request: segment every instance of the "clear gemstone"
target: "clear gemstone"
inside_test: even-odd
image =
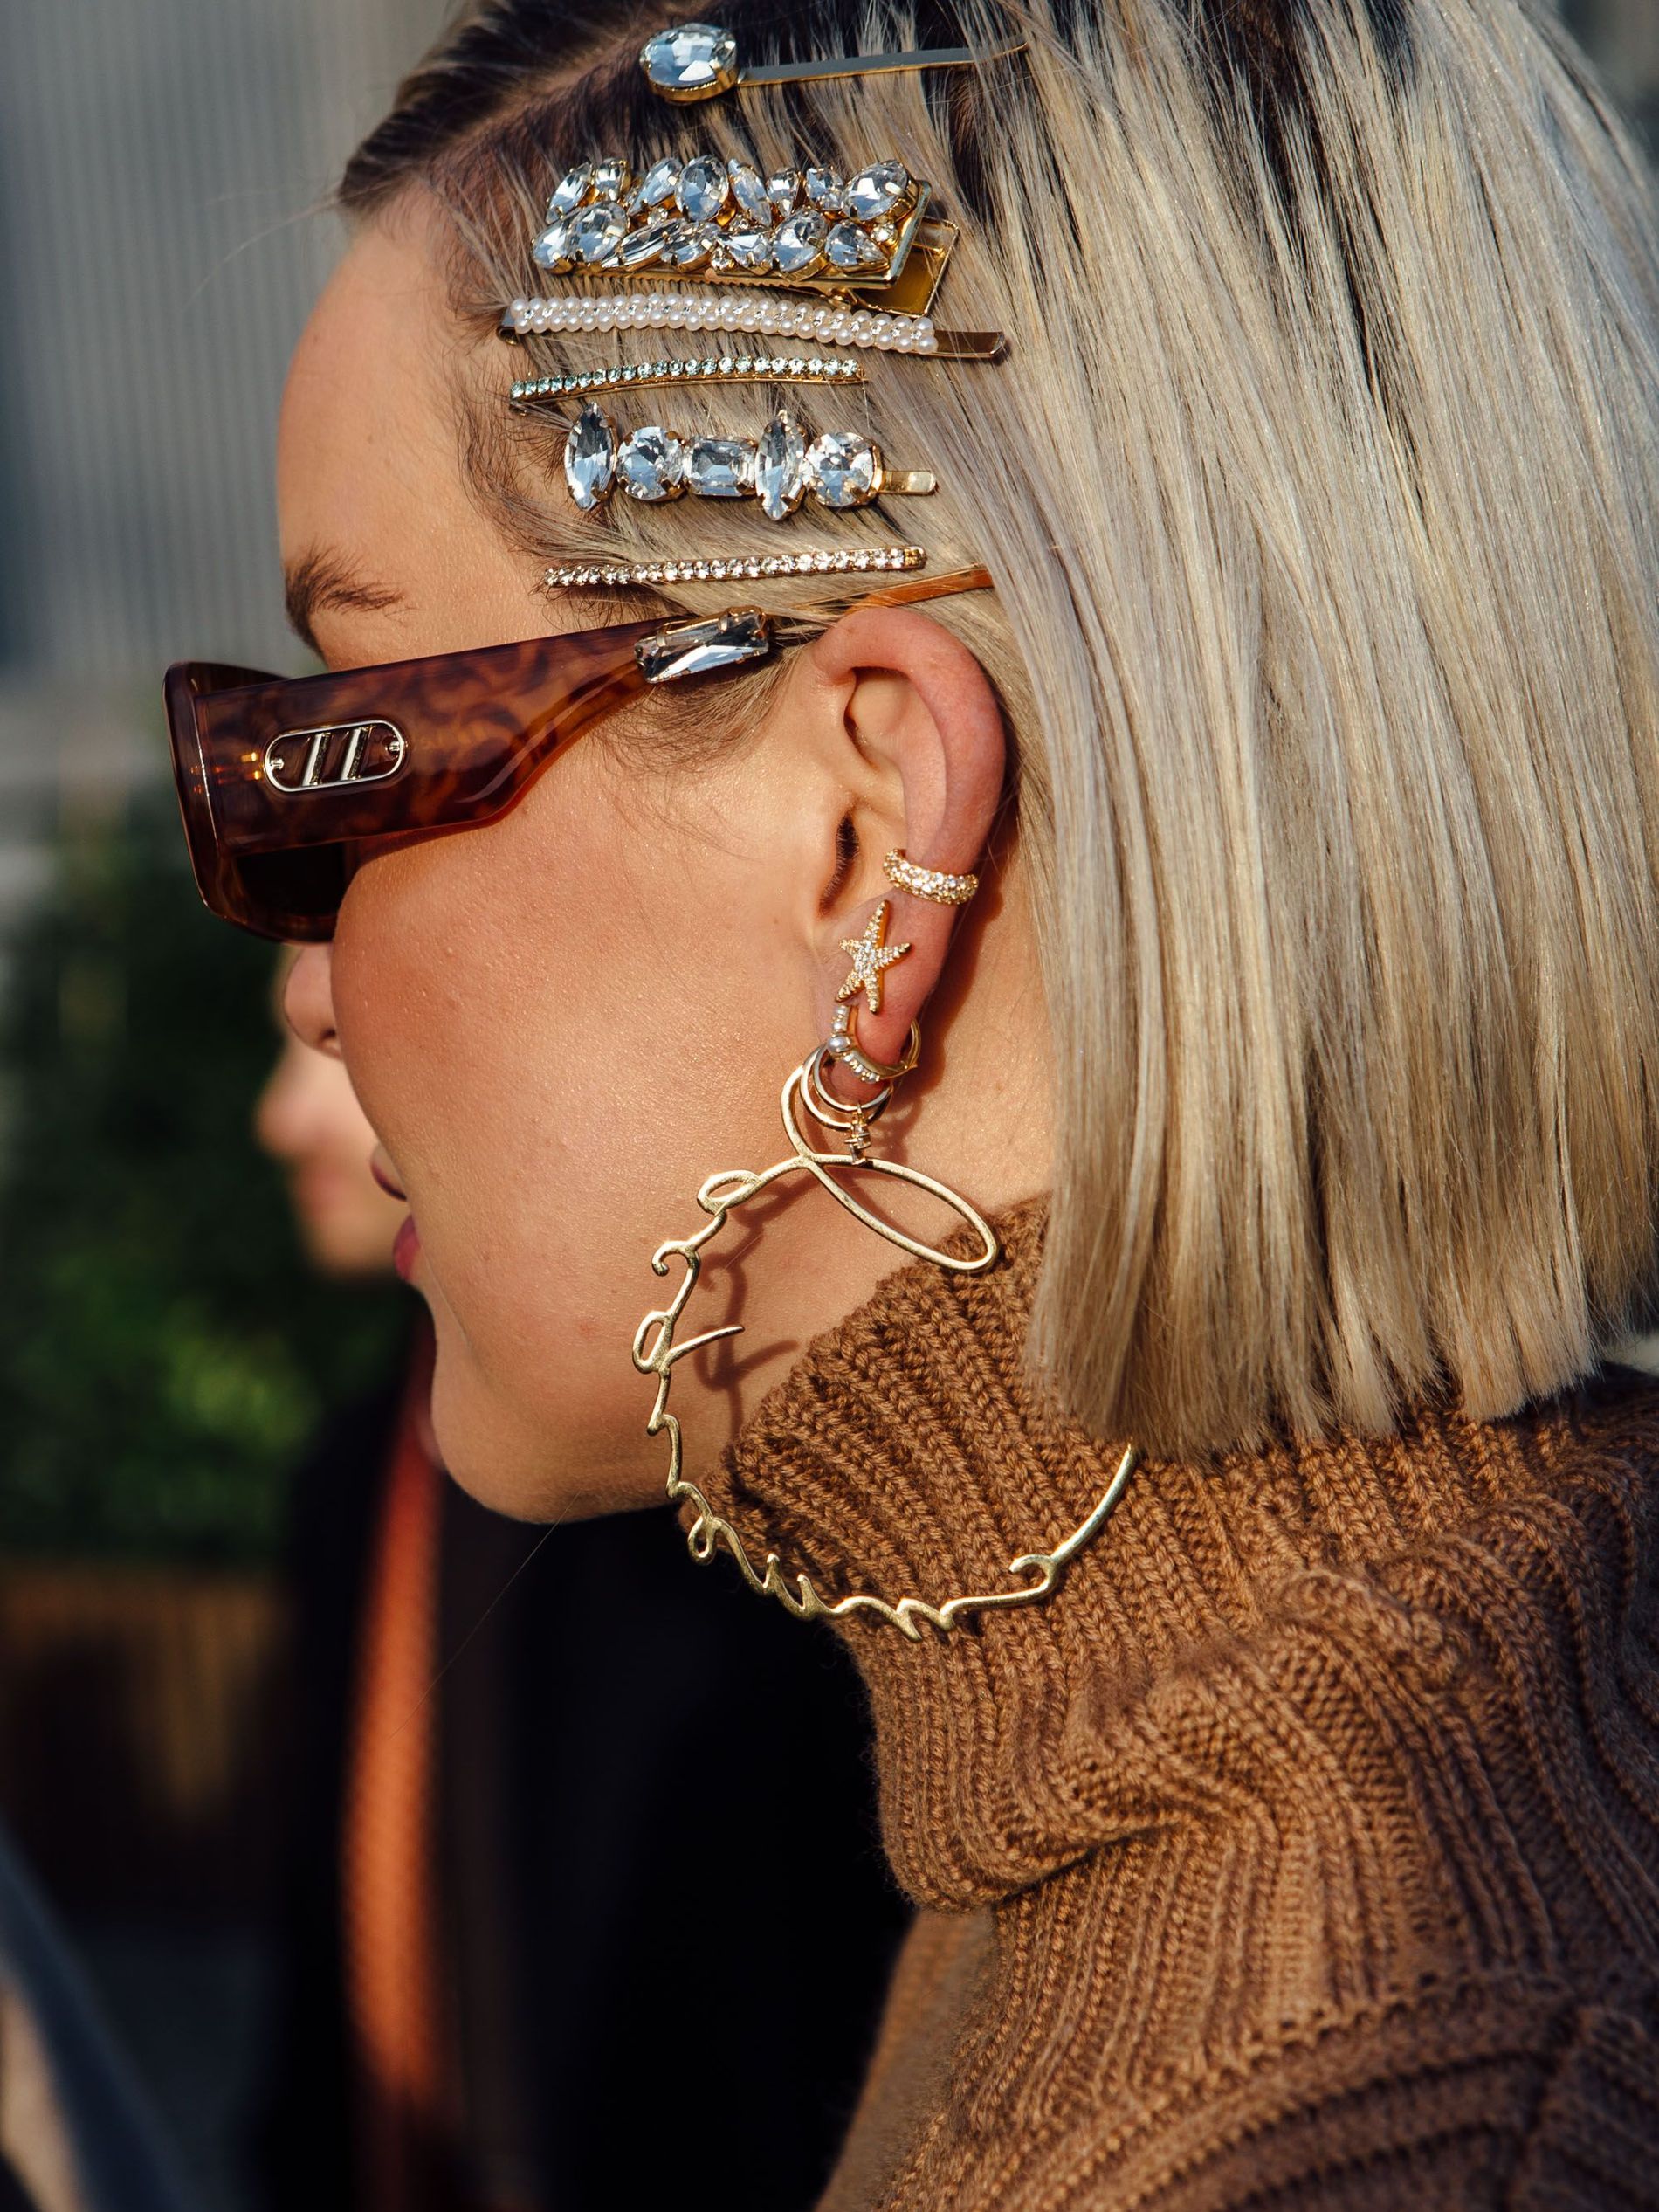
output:
[[[678,203],[686,216],[698,222],[712,221],[722,212],[731,196],[732,185],[724,163],[713,157],[705,156],[688,162],[681,173],[677,190]]]
[[[823,505],[833,508],[851,508],[867,504],[874,496],[878,468],[875,447],[860,433],[850,431],[823,432],[812,443],[804,458],[807,484]]]
[[[832,225],[826,237],[824,249],[828,258],[835,266],[844,271],[852,271],[882,263],[885,258],[881,248],[868,234],[850,221],[840,221]]]
[[[788,217],[779,225],[772,239],[776,268],[782,274],[804,274],[817,267],[822,262],[828,225],[823,216],[815,210],[805,210]]]
[[[623,488],[631,498],[646,502],[657,502],[671,498],[681,487],[685,466],[685,449],[680,441],[657,425],[646,425],[635,430],[623,444],[616,457],[616,471]]]
[[[768,270],[773,261],[773,245],[767,230],[742,223],[726,231],[724,240],[726,251],[733,265],[746,270],[759,272]]]
[[[755,450],[751,441],[742,438],[702,438],[692,442],[684,471],[687,488],[700,497],[733,498],[744,496],[753,485]]]
[[[909,191],[912,181],[903,165],[896,160],[887,160],[869,166],[852,178],[845,189],[845,203],[849,210],[861,221],[872,221],[889,216]]]
[[[794,212],[800,201],[802,183],[799,172],[792,169],[784,169],[770,174],[766,180],[766,190],[776,215],[780,219]]]
[[[588,195],[592,179],[592,164],[582,162],[568,169],[553,191],[547,205],[547,220],[550,224],[561,216],[568,214],[582,203]]]
[[[670,243],[687,227],[678,218],[660,217],[625,236],[617,250],[616,258],[620,267],[629,270],[641,268],[657,259]]]
[[[570,225],[570,243],[583,263],[593,265],[602,262],[615,251],[626,233],[629,220],[623,210],[615,202],[599,202],[583,208],[573,219]]]
[[[626,162],[622,157],[604,157],[594,166],[592,188],[594,196],[600,199],[615,199],[622,197],[629,190],[632,181]]]
[[[740,209],[754,223],[769,225],[775,218],[765,180],[753,164],[733,158],[727,165],[732,190]]]
[[[722,242],[722,235],[713,225],[692,224],[682,221],[675,227],[674,235],[664,246],[663,257],[671,265],[682,269],[692,269],[702,265],[711,258],[716,246]]]
[[[637,211],[659,206],[673,196],[679,180],[680,163],[671,158],[664,158],[655,162],[646,172],[631,196],[630,204]]]
[[[808,168],[805,176],[805,190],[808,199],[816,205],[830,211],[838,212],[843,203],[843,185],[838,173],[832,169],[815,166]]]
[[[798,506],[805,489],[806,439],[801,427],[787,409],[780,409],[767,424],[757,442],[754,482],[761,509],[768,518],[775,521],[786,519]]]
[[[563,219],[554,219],[539,238],[533,249],[533,258],[541,267],[556,272],[568,268],[574,257],[570,245],[568,226]]]
[[[616,468],[617,443],[614,423],[591,401],[583,406],[568,436],[564,458],[564,472],[570,495],[580,510],[589,511],[602,502],[611,490]]]
[[[707,96],[723,89],[734,79],[737,52],[735,38],[730,31],[711,24],[687,22],[656,34],[645,45],[639,59],[649,82],[657,89],[670,95]]]

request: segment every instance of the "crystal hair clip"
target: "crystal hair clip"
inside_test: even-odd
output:
[[[645,425],[620,438],[615,422],[591,398],[582,408],[567,437],[563,471],[571,499],[583,513],[600,507],[618,489],[641,503],[660,503],[687,493],[705,499],[754,498],[769,520],[787,520],[809,497],[820,507],[837,511],[857,510],[887,496],[926,496],[938,488],[930,472],[891,470],[876,444],[859,431],[830,431],[810,439],[787,408],[777,410],[757,438],[704,436],[688,439],[657,424]]]
[[[877,294],[902,313],[925,313],[938,288],[957,234],[953,225],[925,218],[932,188],[894,158],[872,162],[847,180],[830,168],[783,169],[764,176],[752,162],[706,155],[684,162],[660,158],[637,179],[620,155],[579,162],[568,170],[550,194],[544,228],[532,251],[537,265],[553,274],[605,272],[629,279],[695,274],[701,280]]]
[[[560,300],[527,296],[517,299],[504,311],[498,334],[513,343],[550,334],[667,329],[777,337],[819,347],[832,345],[924,356],[993,362],[1005,359],[1008,342],[1000,332],[937,330],[931,319],[855,308],[843,302],[792,299],[776,293],[725,294],[653,290],[633,294],[574,295]]]
[[[828,549],[771,556],[739,556],[712,560],[706,558],[616,563],[566,563],[548,567],[542,580],[546,589],[642,589],[709,581],[755,580],[918,571],[926,565],[926,552],[917,545]]]
[[[674,358],[520,380],[511,386],[507,403],[517,411],[594,391],[702,383],[744,383],[852,384],[864,382],[863,364],[845,356],[753,355],[746,353],[687,359]]]
[[[650,38],[640,51],[640,65],[649,85],[664,100],[678,104],[699,103],[740,87],[823,80],[841,77],[961,66],[1001,59],[1022,50],[1020,43],[988,50],[960,46],[845,57],[749,67],[740,62],[735,35],[725,28],[697,21],[667,27]]]

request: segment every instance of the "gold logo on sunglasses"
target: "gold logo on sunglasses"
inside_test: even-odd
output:
[[[403,733],[388,720],[374,720],[282,733],[270,742],[264,755],[265,776],[272,788],[286,795],[334,789],[384,781],[397,774],[407,760],[409,748]]]

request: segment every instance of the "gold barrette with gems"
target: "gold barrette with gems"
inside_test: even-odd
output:
[[[612,418],[590,398],[582,407],[567,437],[563,471],[571,499],[585,513],[602,506],[618,488],[638,502],[660,503],[687,493],[702,498],[755,498],[768,520],[784,521],[809,497],[820,507],[838,511],[856,510],[889,495],[928,495],[937,489],[936,479],[928,472],[890,469],[878,446],[860,431],[823,431],[810,441],[787,407],[777,410],[757,438],[701,437],[688,439],[657,424],[644,425],[621,438]]]
[[[624,158],[612,155],[572,165],[554,189],[531,258],[549,274],[604,272],[627,279],[696,275],[699,279],[880,295],[883,305],[905,314],[926,313],[938,287],[957,235],[953,225],[925,217],[933,189],[892,158],[874,161],[848,179],[827,166],[779,169],[766,176],[750,162],[707,155],[685,161],[659,158],[637,180]]]
[[[664,100],[678,104],[699,103],[740,87],[822,80],[850,76],[956,67],[1002,59],[1022,51],[1023,41],[987,50],[963,46],[916,50],[754,66],[740,64],[735,36],[724,27],[692,21],[667,28],[649,38],[640,52],[640,65],[649,85]]]

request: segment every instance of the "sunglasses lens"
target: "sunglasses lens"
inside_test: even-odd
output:
[[[243,858],[225,868],[224,884],[227,904],[215,907],[227,918],[268,937],[293,942],[322,941],[332,937],[337,914],[353,872],[349,845],[332,844]],[[226,911],[233,896],[237,910]]]

